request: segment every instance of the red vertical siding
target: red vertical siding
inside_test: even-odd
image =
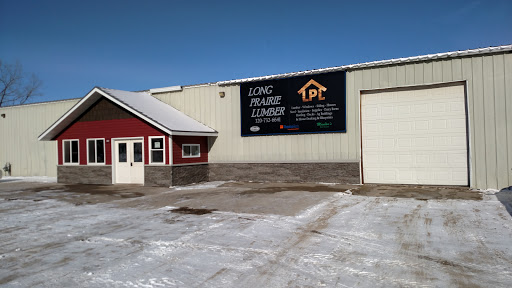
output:
[[[130,118],[126,119],[106,120],[99,121],[75,122],[56,138],[58,141],[58,164],[63,165],[62,152],[62,140],[71,139],[79,139],[80,165],[87,165],[87,139],[94,138],[105,138],[105,149],[106,165],[112,165],[112,152],[111,150],[112,138],[135,137],[144,137],[144,159],[145,164],[149,164],[149,153],[148,136],[166,136],[164,133],[143,121],[137,118]],[[169,141],[168,137],[164,137],[166,150],[165,155],[165,163],[169,165]]]
[[[180,164],[199,163],[203,163],[208,162],[208,144],[206,136],[172,136],[173,150],[173,164]],[[182,144],[200,144],[200,157],[194,158],[182,158]]]

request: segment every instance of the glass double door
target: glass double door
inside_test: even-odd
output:
[[[115,149],[115,183],[127,183],[144,184],[144,170],[143,147],[143,140],[116,140],[114,145]]]

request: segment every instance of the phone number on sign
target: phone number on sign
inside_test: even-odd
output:
[[[260,123],[270,123],[281,122],[281,117],[274,117],[272,118],[259,118],[255,119],[255,123],[259,124]]]

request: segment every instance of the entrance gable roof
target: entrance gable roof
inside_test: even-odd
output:
[[[186,115],[182,112],[152,96],[146,92],[134,92],[104,88],[95,87],[84,97],[37,138],[41,141],[48,141],[52,140],[63,131],[99,99],[105,97],[121,107],[132,113],[136,116],[157,128],[171,135],[198,136],[217,136],[218,133],[213,129],[205,125]]]

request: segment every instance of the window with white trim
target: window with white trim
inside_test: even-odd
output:
[[[182,144],[182,157],[185,158],[195,158],[200,157],[200,145],[198,144]]]
[[[103,139],[87,139],[88,164],[105,164],[105,140]]]
[[[66,164],[79,164],[79,140],[64,140],[62,141],[63,147],[63,163]]]
[[[153,164],[163,164],[165,163],[164,159],[165,151],[165,141],[163,135],[162,137],[158,136],[160,137],[149,137],[150,147],[150,163]]]

